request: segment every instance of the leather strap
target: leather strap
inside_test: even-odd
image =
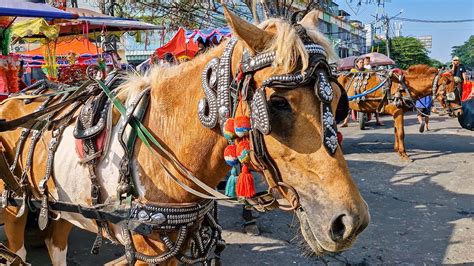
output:
[[[16,195],[20,196],[23,194],[23,190],[21,188],[17,179],[11,170],[4,153],[5,149],[0,141],[0,174],[2,175],[2,179],[5,183],[8,189],[12,190]]]

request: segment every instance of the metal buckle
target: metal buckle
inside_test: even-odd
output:
[[[446,94],[447,100],[449,101],[453,101],[457,98],[456,97],[454,92],[450,92]]]
[[[9,190],[5,189],[2,194],[1,199],[1,206],[3,209],[7,207],[8,205],[8,200],[10,192]]]

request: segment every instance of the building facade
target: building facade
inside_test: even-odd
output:
[[[357,20],[351,20],[350,15],[339,7],[335,2],[328,0],[321,2],[318,9],[321,11],[319,17],[319,30],[323,33],[330,39],[334,46],[336,52],[339,57],[342,58],[354,55],[360,55],[368,52],[366,37],[367,32],[362,23]]]

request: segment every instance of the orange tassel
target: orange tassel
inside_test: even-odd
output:
[[[245,197],[249,198],[254,196],[255,194],[255,187],[253,175],[249,172],[248,167],[247,165],[243,165],[241,173],[238,178],[236,186],[236,192],[237,196],[241,197]]]

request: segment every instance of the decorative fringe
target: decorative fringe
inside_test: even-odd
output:
[[[232,167],[231,174],[227,182],[225,190],[225,195],[232,198],[236,197],[236,191],[237,175],[237,171],[235,167]]]
[[[247,165],[243,165],[241,173],[237,181],[236,190],[236,194],[240,197],[245,197],[249,198],[254,196],[255,194],[255,187],[253,175],[249,172],[248,167]]]

